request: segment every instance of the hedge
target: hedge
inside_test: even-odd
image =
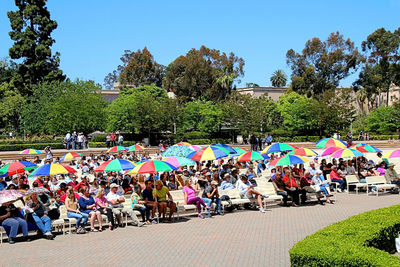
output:
[[[400,258],[387,253],[395,249],[395,239],[398,235],[400,231],[400,205],[396,205],[391,207],[370,211],[351,217],[348,219],[331,225],[307,237],[293,246],[289,252],[292,266],[400,266]]]

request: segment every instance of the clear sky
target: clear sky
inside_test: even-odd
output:
[[[70,78],[91,79],[102,84],[106,74],[117,68],[124,50],[137,50],[147,46],[157,62],[166,65],[193,48],[198,48],[202,45],[229,53],[231,51],[245,60],[245,74],[239,87],[243,87],[248,82],[253,82],[263,86],[270,86],[270,75],[277,69],[283,69],[289,77],[290,71],[286,64],[286,51],[292,48],[300,52],[307,40],[317,36],[324,41],[331,32],[338,31],[351,40],[359,47],[369,34],[381,27],[394,31],[400,26],[400,0],[365,0],[297,1],[257,1],[213,0],[193,1],[151,0],[145,1],[123,0],[49,0],[47,5],[53,19],[57,20],[59,27],[52,33],[56,41],[51,50],[61,52],[61,68]],[[16,9],[13,0],[1,0],[0,11],[0,58],[8,56],[8,50],[12,43],[8,35],[10,28],[7,11]],[[341,82],[344,87],[349,85],[357,78],[353,76]]]

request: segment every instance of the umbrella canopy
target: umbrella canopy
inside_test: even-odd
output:
[[[291,155],[287,155],[270,162],[270,165],[277,166],[282,166],[291,165],[300,164],[310,161],[306,158],[301,156]]]
[[[13,162],[6,165],[2,168],[0,170],[0,174],[2,175],[7,174],[7,176],[16,174],[20,173],[24,173],[26,171],[36,167],[37,165],[33,163],[26,161],[16,161],[18,162]]]
[[[37,194],[50,193],[50,191],[44,187],[32,187],[34,188],[30,188],[25,194],[25,196],[34,194],[35,193]]]
[[[214,160],[222,158],[228,156],[229,152],[223,148],[221,147],[213,146],[209,146],[196,151],[194,151],[186,156],[188,158],[195,161],[201,161]]]
[[[196,151],[202,148],[201,146],[195,145],[189,145],[191,146],[186,146],[189,148],[194,151]]]
[[[167,162],[158,160],[149,160],[138,165],[128,173],[131,174],[136,174],[155,173],[169,171],[177,170],[178,168]]]
[[[363,156],[363,153],[360,152],[356,150],[347,148],[345,149],[338,150],[331,154],[331,157],[337,158],[350,157],[354,157]]]
[[[82,157],[82,155],[83,154],[74,152],[71,152],[67,153],[60,158],[60,162],[65,161],[69,161],[73,159],[78,157]]]
[[[336,147],[329,147],[325,149],[325,151],[324,149],[320,155],[321,157],[328,156],[339,150],[343,149],[344,148]]]
[[[124,151],[128,150],[128,148],[121,146],[114,146],[107,150],[107,152],[117,152]]]
[[[347,148],[347,144],[343,141],[339,139],[331,138],[325,138],[320,140],[316,143],[316,147],[325,148],[330,147],[334,147]]]
[[[175,156],[184,157],[188,155],[189,153],[193,152],[193,150],[186,146],[180,145],[174,145],[170,147],[165,151],[162,154],[163,157],[168,157]]]
[[[238,157],[237,161],[251,161],[262,160],[266,159],[264,158],[265,156],[269,158],[266,154],[262,155],[258,152],[254,151],[250,151],[243,154]]]
[[[182,146],[190,146],[191,144],[187,142],[180,142],[175,145]]]
[[[4,191],[0,191],[0,204],[4,204],[3,203],[15,201],[24,196],[25,195],[21,192],[17,190],[2,190]]]
[[[295,146],[290,144],[284,143],[280,143],[278,142],[266,147],[261,153],[266,154],[278,152],[289,151],[296,149],[298,149],[299,148]]]
[[[67,165],[55,163],[50,163],[52,164],[46,164],[39,167],[33,172],[28,176],[30,177],[43,176],[47,176],[61,174],[76,173],[77,171],[73,168]]]
[[[176,167],[179,167],[187,165],[196,165],[196,162],[192,160],[185,157],[179,157],[171,156],[173,157],[169,157],[162,160],[166,162],[167,162]]]
[[[400,149],[395,149],[397,150],[393,150],[386,153],[381,157],[383,158],[387,158],[385,159],[394,158],[399,158],[400,156]]]
[[[133,145],[129,147],[128,150],[129,151],[139,151],[144,150],[144,147],[143,147],[139,145]]]
[[[41,154],[42,152],[38,150],[34,149],[27,149],[22,151],[18,154]]]
[[[291,155],[303,156],[308,157],[313,157],[318,155],[315,151],[307,148],[300,148],[289,152],[288,154]]]
[[[373,146],[366,144],[360,144],[362,143],[351,146],[350,148],[357,150],[360,152],[365,153],[369,153],[382,152],[381,150]]]
[[[212,146],[221,147],[223,148],[229,152],[229,154],[235,154],[238,152],[235,149],[228,145],[219,143]]]
[[[109,160],[103,163],[93,171],[98,172],[105,172],[120,171],[129,170],[135,168],[136,164],[134,162],[126,160],[120,159],[116,159],[112,160]]]

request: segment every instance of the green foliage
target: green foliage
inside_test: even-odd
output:
[[[18,90],[8,84],[9,83],[3,82],[5,83],[0,84],[0,109],[1,125],[8,129],[14,130],[18,129],[20,119],[21,107],[25,106],[26,101],[24,97],[20,94]]]
[[[21,95],[32,95],[32,85],[48,81],[63,81],[65,77],[59,67],[59,52],[52,56],[51,47],[55,40],[51,38],[51,32],[57,28],[57,22],[50,19],[50,14],[46,6],[46,0],[22,0],[14,2],[19,10],[7,12],[12,31],[9,32],[10,37],[14,42],[13,46],[9,49],[9,54],[12,59],[22,59],[22,64],[18,65],[17,74],[13,78],[13,83],[20,91]]]
[[[284,71],[279,69],[280,70],[275,71],[270,78],[271,83],[273,87],[282,87],[286,86],[287,81],[287,77]]]
[[[95,136],[91,137],[90,141],[93,142],[105,142],[107,134],[96,134],[98,135],[93,135]]]
[[[185,98],[186,100],[195,99],[200,99],[216,101],[222,100],[229,94],[232,89],[233,82],[244,75],[243,67],[244,63],[243,59],[236,56],[231,52],[228,56],[224,53],[221,54],[219,50],[211,49],[203,46],[198,50],[192,49],[184,56],[180,56],[167,66],[165,76],[163,80],[163,87],[168,91],[172,91],[180,98]]]
[[[392,106],[386,107],[387,106],[378,108],[370,113],[367,118],[367,130],[370,132],[380,133],[381,134],[387,132],[395,132],[400,126],[400,109]]]
[[[339,84],[339,81],[347,77],[356,71],[363,58],[355,47],[353,42],[349,39],[345,40],[339,32],[331,33],[327,40],[323,42],[316,37],[306,42],[305,47],[301,54],[295,52],[292,48],[286,53],[287,63],[292,68],[292,82],[291,86],[293,91],[310,96],[319,95],[327,90],[336,88]]]
[[[154,84],[150,84],[152,85],[145,85],[133,88],[124,88],[121,90],[121,94],[133,94],[146,91],[147,92],[155,98],[166,98],[168,97],[166,91],[162,88],[158,87]]]
[[[289,252],[290,254],[291,266],[400,266],[400,259],[386,252],[394,249],[395,242],[393,241],[400,231],[400,205],[390,207],[366,212],[329,226],[307,237],[303,240],[293,246]]]
[[[107,104],[99,91],[101,88],[92,81],[82,81],[78,80],[75,82],[54,82],[41,84],[34,87],[34,94],[30,99],[30,103],[24,107],[22,114],[24,126],[28,133],[47,133],[62,134],[68,131],[81,131],[85,133],[89,133],[98,130],[103,130],[105,126],[105,108]]]
[[[214,104],[210,101],[198,101],[188,102],[183,109],[181,116],[182,125],[180,127],[179,131],[183,133],[189,131],[198,131],[205,132],[211,134],[216,132],[219,130],[222,123],[222,118],[223,112],[221,108],[218,104]]]

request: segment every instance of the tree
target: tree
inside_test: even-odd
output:
[[[68,131],[80,131],[86,133],[105,129],[105,119],[106,115],[105,110],[107,104],[100,92],[100,86],[91,81],[84,81],[78,80],[74,82],[67,81],[65,82],[57,82],[45,83],[35,86],[32,97],[29,99],[29,103],[23,108],[22,116],[25,129],[30,133],[62,134]]]
[[[1,124],[4,128],[12,130],[18,130],[21,116],[21,108],[25,105],[26,101],[24,97],[12,86],[8,83],[4,82],[0,84],[0,110]]]
[[[0,61],[0,84],[4,82],[9,83],[10,83],[12,79],[15,75],[17,70],[17,64],[9,59],[10,58],[5,58],[1,60]]]
[[[353,42],[349,39],[344,39],[342,34],[337,33],[331,33],[327,40],[323,42],[316,37],[306,42],[305,47],[301,54],[295,52],[292,48],[286,53],[287,63],[291,68],[292,72],[291,79],[291,84],[292,90],[301,94],[307,94],[307,96],[314,96],[322,94],[326,90],[337,88],[340,81],[356,71],[359,65],[363,60],[362,56],[355,47]]]
[[[214,104],[210,101],[202,101],[198,100],[196,101],[188,102],[183,109],[181,116],[182,125],[180,127],[180,132],[194,131],[198,131],[205,132],[210,134],[218,132],[222,123],[222,109],[218,104]]]
[[[143,50],[138,49],[136,52],[132,52],[126,49],[124,54],[121,58],[122,64],[117,67],[117,69],[107,75],[104,80],[106,88],[111,89],[113,88],[113,84],[118,81],[124,86],[128,85],[132,87],[137,87],[141,86],[154,84],[159,87],[163,86],[162,85],[162,81],[165,71],[165,67],[155,61],[152,55],[146,47],[144,47]]]
[[[389,133],[395,132],[400,126],[400,110],[398,107],[390,106],[382,106],[368,114],[367,119],[367,130],[370,132],[375,132],[380,134]]]
[[[122,94],[133,94],[139,92],[147,92],[155,98],[166,98],[168,97],[166,91],[162,88],[155,86],[157,85],[151,84],[153,85],[145,85],[134,88],[122,88],[121,93]]]
[[[254,88],[259,87],[261,87],[256,83],[246,83],[246,87]]]
[[[23,61],[18,65],[17,74],[13,78],[13,83],[15,87],[19,89],[22,95],[31,95],[33,85],[43,82],[54,81],[63,81],[65,77],[59,67],[60,61],[58,52],[52,56],[51,47],[55,41],[51,36],[52,31],[57,28],[57,22],[50,19],[50,14],[46,6],[46,0],[15,0],[18,11],[12,11],[6,12],[10,21],[12,31],[8,33],[14,42],[13,46],[9,49],[9,54],[12,59],[18,59]]]
[[[203,46],[198,50],[192,49],[184,56],[180,56],[167,66],[165,76],[163,80],[163,87],[168,91],[174,92],[177,97],[181,97],[187,100],[192,99],[199,99],[215,101],[219,101],[225,99],[228,94],[234,89],[233,85],[235,81],[240,82],[239,78],[244,75],[243,67],[244,63],[243,59],[238,57],[233,52],[228,55],[217,50]]]
[[[286,86],[287,78],[286,73],[285,75],[284,71],[279,69],[280,70],[275,71],[270,78],[270,82],[271,81],[273,87],[282,87]]]
[[[362,51],[369,53],[367,63],[360,74],[359,78],[354,85],[364,88],[368,91],[372,91],[371,94],[375,94],[380,91],[387,93],[386,102],[387,106],[389,103],[389,90],[392,83],[399,85],[400,81],[400,27],[392,33],[391,31],[380,28],[368,36],[366,41],[363,41],[362,46]],[[378,88],[374,90],[373,88]]]

